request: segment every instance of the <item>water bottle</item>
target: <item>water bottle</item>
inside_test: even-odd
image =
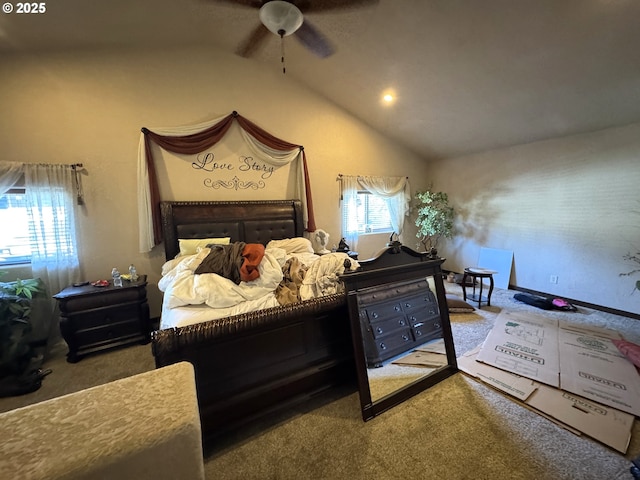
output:
[[[113,282],[114,287],[122,287],[122,280],[121,275],[117,268],[115,266],[112,270],[112,274]]]
[[[137,271],[134,265],[132,263],[129,267],[130,280],[133,282],[134,282],[138,280],[138,276]]]

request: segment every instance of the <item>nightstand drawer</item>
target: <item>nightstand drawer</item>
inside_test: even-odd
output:
[[[116,340],[136,335],[142,337],[142,333],[140,328],[140,324],[136,319],[117,322],[106,325],[75,331],[76,339],[81,345],[89,346],[93,344]]]
[[[126,305],[122,305],[99,308],[89,311],[85,311],[67,316],[74,326],[75,330],[79,330],[88,329],[99,326],[103,326],[118,321],[134,320],[138,318],[140,305],[137,303],[133,303]]]
[[[146,298],[146,289],[140,288],[124,288],[120,289],[112,289],[101,291],[97,288],[92,295],[68,297],[60,306],[62,312],[67,313],[79,312],[85,310],[91,310],[96,308],[105,307],[126,303],[144,301]]]

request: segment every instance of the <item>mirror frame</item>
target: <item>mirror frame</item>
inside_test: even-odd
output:
[[[427,254],[417,252],[407,247],[395,244],[381,251],[371,260],[360,261],[361,268],[354,272],[346,273],[341,277],[345,285],[351,328],[361,408],[363,420],[367,421],[453,375],[458,372],[457,363],[441,268],[444,258],[432,258]],[[447,359],[447,365],[375,401],[372,400],[367,371],[367,366],[357,298],[358,292],[365,288],[433,276]]]

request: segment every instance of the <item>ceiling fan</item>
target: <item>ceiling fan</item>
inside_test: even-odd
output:
[[[277,0],[216,0],[225,3],[231,3],[259,9],[260,22],[248,36],[239,46],[236,52],[239,56],[248,57],[253,55],[261,44],[265,42],[270,32],[282,38],[293,34],[307,49],[320,58],[325,58],[332,55],[335,51],[329,40],[306,19],[302,14],[342,9],[342,10],[376,4],[379,0],[289,0],[285,1]]]

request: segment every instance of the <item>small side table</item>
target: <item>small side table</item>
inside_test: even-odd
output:
[[[112,283],[104,287],[95,287],[91,285],[70,286],[53,296],[58,302],[61,314],[60,321],[60,330],[69,348],[66,361],[74,364],[87,354],[133,343],[149,343],[151,329],[146,292],[147,280],[145,275],[141,275],[137,281],[123,281],[123,287],[114,287]]]
[[[478,308],[481,308],[481,304],[484,302],[488,306],[490,306],[490,298],[494,288],[493,274],[497,273],[496,271],[472,267],[468,267],[464,269],[463,280],[462,279],[463,298],[465,302],[468,298],[472,301],[478,301]],[[489,279],[489,290],[487,296],[483,298],[483,279]],[[466,290],[467,280],[468,276],[472,278],[473,289],[471,294],[467,295]],[[476,295],[476,280],[479,279],[479,291]]]

